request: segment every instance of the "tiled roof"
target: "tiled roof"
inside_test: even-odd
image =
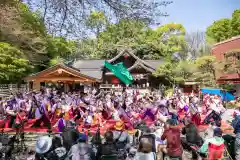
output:
[[[80,71],[80,73],[81,73],[90,77],[96,78],[98,79],[102,79],[102,75],[103,71],[104,63],[105,60],[75,60],[67,65],[74,69]],[[135,58],[137,63],[133,66],[129,68],[129,69],[141,64],[143,68],[144,68],[151,72],[154,72],[159,65],[163,63],[163,60],[143,60],[139,58],[130,51],[126,50],[124,50],[121,52],[111,60],[108,60],[110,63],[114,61],[119,58],[119,57],[125,53],[127,53],[131,56]]]
[[[92,77],[100,80],[101,78],[102,80],[102,75],[103,71],[101,70],[85,70],[83,69],[79,72],[90,77]]]
[[[104,61],[106,60],[77,60],[73,62],[72,61],[71,67],[78,69],[100,69],[103,65],[104,67]]]

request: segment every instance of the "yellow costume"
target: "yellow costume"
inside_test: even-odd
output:
[[[57,116],[61,116],[60,115],[62,112],[61,108],[56,108],[55,113]]]

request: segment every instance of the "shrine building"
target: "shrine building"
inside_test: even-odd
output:
[[[96,86],[105,89],[116,88],[122,88],[124,85],[112,72],[107,69],[104,65],[105,60],[73,60],[72,62],[66,63],[57,64],[49,68],[37,73],[30,75],[25,78],[29,86],[30,90],[39,90],[42,86],[49,87],[53,86],[63,91],[82,90],[86,86]],[[113,65],[122,62],[134,78],[134,82],[128,87],[139,88],[154,88],[158,89],[163,80],[160,78],[156,78],[151,74],[156,71],[157,67],[164,61],[160,60],[143,60],[136,56],[132,51],[133,50],[125,49],[118,53],[118,55],[111,59],[107,61]]]
[[[232,64],[231,67],[238,66],[240,58],[240,36],[238,36],[218,43],[214,45],[214,46],[212,49],[212,53],[215,57],[216,55],[216,60],[220,62],[222,61],[226,61],[231,64]],[[218,84],[236,84],[236,89],[237,95],[240,95],[240,77],[239,68],[235,70],[237,71],[235,72],[231,72],[227,73],[221,72],[216,72],[216,79]]]

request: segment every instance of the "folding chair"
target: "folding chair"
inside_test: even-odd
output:
[[[114,154],[115,155],[103,155],[101,156],[101,160],[117,160],[118,158],[118,156]]]

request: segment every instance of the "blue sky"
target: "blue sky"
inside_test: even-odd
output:
[[[236,9],[240,9],[240,0],[173,0],[173,3],[169,5],[162,11],[164,11],[168,12],[169,16],[165,18],[161,18],[161,23],[164,24],[172,22],[179,23],[183,24],[186,29],[188,32],[201,31],[205,31],[208,26],[212,24],[214,20],[217,20],[223,18],[230,18],[232,13]]]

